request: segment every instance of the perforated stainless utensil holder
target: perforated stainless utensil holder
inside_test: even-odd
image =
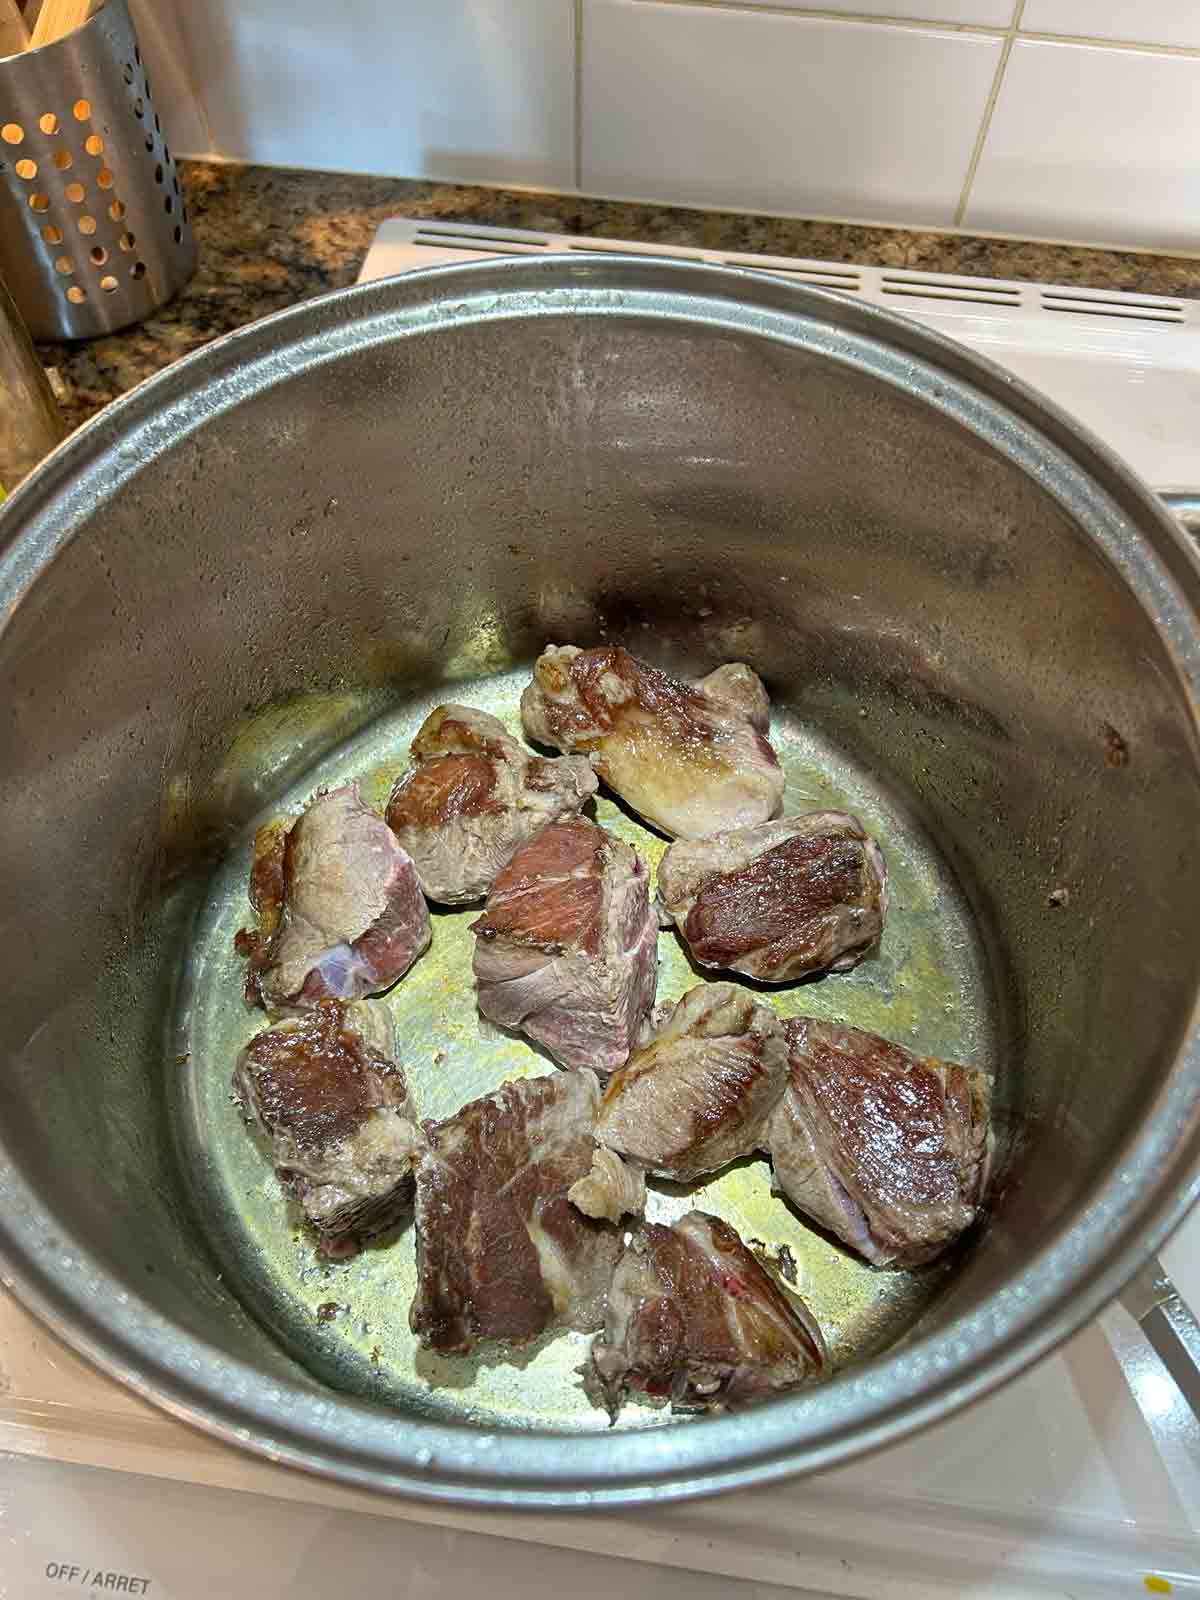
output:
[[[0,271],[33,336],[44,339],[82,339],[113,331],[142,320],[181,289],[195,268],[195,246],[187,209],[125,0],[105,0],[85,25],[51,44],[0,60]]]

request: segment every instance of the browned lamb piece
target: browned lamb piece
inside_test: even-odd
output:
[[[258,918],[258,931],[238,934],[237,949],[248,957],[247,996],[271,1009],[304,1009],[331,999],[350,1001],[381,992],[395,983],[430,944],[431,933],[427,907],[412,862],[384,820],[364,805],[354,784],[317,796],[294,823],[276,822],[258,831],[250,880],[250,899]]]
[[[604,1298],[620,1248],[620,1236],[613,1227],[584,1218],[567,1199],[568,1187],[589,1168],[594,1147],[591,1133],[599,1101],[599,1084],[593,1073],[578,1071],[508,1083],[442,1122],[425,1124],[427,1148],[418,1166],[416,1197],[417,1287],[409,1324],[423,1346],[445,1353],[466,1353],[480,1343],[524,1344],[555,1326],[594,1332],[602,1323]]]
[[[643,1223],[624,1250],[610,1286],[602,1331],[595,1341],[584,1377],[585,1391],[615,1419],[626,1397],[667,1400],[677,1412],[735,1410],[794,1388],[826,1370],[828,1359],[823,1336],[807,1307],[764,1268],[729,1225],[705,1212],[691,1211],[672,1227]]]
[[[473,962],[481,1015],[539,1041],[562,1066],[590,1068],[605,1075],[625,1061],[653,1004],[657,975],[657,921],[650,904],[647,867],[630,847],[590,821],[579,817],[547,826],[517,852],[492,885],[483,915],[471,926],[477,940]]]
[[[946,1249],[974,1220],[986,1189],[994,1143],[990,1120],[991,1082],[981,1071],[916,1055],[869,1032],[799,1017],[784,1024],[789,1046],[789,1084],[767,1130],[776,1187],[797,1207],[877,1266],[913,1266],[929,1261]]]
[[[535,664],[533,680],[520,702],[525,729],[532,739],[562,750],[587,754],[602,780],[653,826],[674,837],[697,838],[718,830],[754,825],[778,814],[786,780],[766,736],[766,693],[749,667],[730,663],[693,687],[613,645],[585,650],[571,646],[549,647]]]
[[[623,1212],[641,1209],[645,1193],[629,1175],[629,1167],[688,1183],[765,1147],[767,1122],[787,1082],[787,1049],[782,1029],[770,1009],[730,983],[714,983],[695,987],[669,1009],[656,1034],[610,1079],[594,1132],[600,1149],[589,1175],[571,1188],[571,1200],[589,1215],[617,1219]],[[612,1160],[613,1153],[625,1158],[625,1168]]]
[[[422,1141],[402,1069],[396,1064],[389,1016],[369,1003],[323,1002],[311,1011],[274,1024],[254,1037],[239,1055],[232,1087],[245,1119],[315,1233],[322,1253],[338,1257],[352,1254],[365,1238],[392,1225],[412,1209],[414,1184],[413,1167]]]
[[[430,899],[443,904],[462,904],[481,898],[518,848],[549,822],[577,813],[598,787],[597,778],[583,755],[550,759],[534,756],[508,735],[497,718],[468,706],[441,705],[427,717],[411,747],[415,764],[393,789],[386,811],[387,821],[414,862],[422,889]]]
[[[700,965],[736,971],[763,981],[779,983],[822,972],[848,971],[879,945],[887,906],[886,871],[882,854],[856,818],[841,812],[821,811],[673,844],[666,851],[658,868],[658,900]]]

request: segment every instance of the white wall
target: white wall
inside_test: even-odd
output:
[[[1200,0],[827,0],[820,8],[789,0],[329,0],[137,0],[165,43],[174,43],[204,115],[172,135],[179,150],[248,160],[407,176],[534,186],[738,209],[1008,231],[1063,238],[1200,251]]]
[[[186,40],[189,70],[208,119],[214,151],[230,158],[342,170],[563,188],[574,183],[575,30],[573,0],[175,0]]]
[[[129,0],[129,7],[149,75],[157,109],[167,118],[169,140],[179,152],[208,153],[209,137],[192,82],[191,62],[178,21],[174,0]]]

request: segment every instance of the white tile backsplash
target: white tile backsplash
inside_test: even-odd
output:
[[[966,226],[1103,242],[1114,241],[1164,248],[1200,250],[1200,58],[1072,44],[1020,40],[1012,50],[964,219]]]
[[[326,0],[131,0],[177,151],[269,163],[634,196],[663,201],[911,224],[961,225],[1042,236],[1200,250],[1200,56],[1170,53],[1200,47],[1200,0],[1027,0],[990,119],[988,105],[1018,0],[607,0]],[[981,151],[964,214],[958,211],[975,146]],[[1111,41],[1091,48],[1030,33]]]
[[[216,152],[236,159],[341,170],[565,187],[574,183],[574,7],[568,0],[344,0],[179,0],[194,84],[207,113]]]
[[[1017,0],[890,0],[827,0],[822,4],[813,4],[806,0],[771,0],[776,7],[801,12],[828,11],[882,19],[914,19],[926,22],[984,26],[1005,29],[1011,24]],[[758,5],[761,0],[725,0],[729,5]]]
[[[187,156],[208,152],[208,134],[191,82],[183,37],[173,5],[162,0],[129,0],[129,9],[152,84],[157,109],[162,117],[168,142],[178,155]]]
[[[582,51],[582,186],[586,191],[739,208],[943,224],[952,222],[1001,47],[992,37],[639,0],[584,0]]]
[[[1200,0],[1026,0],[1021,26],[1024,31],[1056,33],[1171,46],[1200,47]]]

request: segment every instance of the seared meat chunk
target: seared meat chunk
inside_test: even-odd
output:
[[[397,981],[431,942],[429,916],[412,861],[384,820],[364,805],[354,784],[317,796],[293,824],[274,823],[258,831],[249,893],[259,924],[257,933],[241,932],[237,948],[249,958],[248,997],[260,999],[269,1009],[305,1009],[328,999],[355,1000],[385,990]]]
[[[424,893],[438,903],[460,904],[481,898],[518,848],[549,822],[577,813],[599,784],[584,756],[549,759],[532,755],[507,734],[496,717],[463,705],[442,705],[427,717],[411,747],[415,766],[393,789],[386,812],[387,821],[413,861]]]
[[[973,1222],[985,1190],[993,1151],[989,1079],[981,1071],[918,1056],[869,1032],[799,1017],[784,1024],[789,1046],[789,1084],[767,1130],[776,1187],[796,1206],[876,1265],[916,1265],[933,1259]]]
[[[730,983],[714,983],[694,987],[672,1007],[651,1042],[640,1048],[612,1078],[605,1093],[594,1135],[603,1148],[587,1179],[572,1188],[571,1199],[590,1215],[611,1215],[619,1203],[627,1210],[638,1197],[625,1173],[614,1167],[609,1152],[617,1153],[636,1166],[678,1181],[691,1182],[765,1146],[767,1121],[784,1090],[787,1078],[787,1050],[782,1029],[771,1010]]]
[[[767,982],[783,982],[819,972],[850,970],[878,945],[886,911],[886,871],[881,851],[855,818],[840,812],[817,812],[673,844],[664,854],[658,870],[658,902],[679,929],[694,959],[701,965],[733,970]]]
[[[804,1303],[788,1291],[760,1264],[729,1225],[705,1212],[691,1211],[672,1227],[642,1224],[624,1250],[609,1291],[602,1332],[594,1342],[584,1381],[590,1399],[605,1405],[614,1420],[626,1396],[669,1399],[675,1411],[733,1410],[795,1387],[826,1369],[827,1355],[821,1332]]]
[[[562,750],[587,753],[600,777],[647,821],[669,835],[688,838],[765,821],[778,813],[786,780],[764,733],[765,692],[750,668],[731,664],[693,687],[641,661],[617,645],[585,650],[572,646],[550,646],[535,664],[533,681],[523,694],[521,706],[524,725],[531,738]]]
[[[245,1119],[316,1234],[321,1250],[329,1256],[351,1255],[365,1238],[391,1225],[412,1209],[413,1169],[421,1138],[403,1072],[395,1062],[390,1020],[386,1012],[363,1001],[349,1006],[326,1000],[307,1013],[278,1022],[255,1036],[241,1053],[232,1086]]]
[[[604,1297],[620,1247],[616,1229],[583,1217],[567,1200],[567,1188],[588,1170],[593,1150],[592,1130],[599,1101],[599,1084],[593,1074],[581,1071],[507,1083],[494,1093],[470,1103],[449,1120],[424,1125],[428,1146],[417,1169],[416,1226],[418,1284],[409,1323],[423,1345],[444,1353],[465,1353],[481,1342],[525,1343],[557,1325],[589,1332],[601,1326]]]
[[[657,922],[650,905],[647,867],[630,847],[586,819],[575,818],[547,826],[519,850],[493,883],[483,915],[471,925],[477,939],[474,962],[480,1012],[491,1021],[521,1031],[544,1046],[565,1067],[589,1067],[605,1075],[625,1061],[653,1004],[657,975]]]

